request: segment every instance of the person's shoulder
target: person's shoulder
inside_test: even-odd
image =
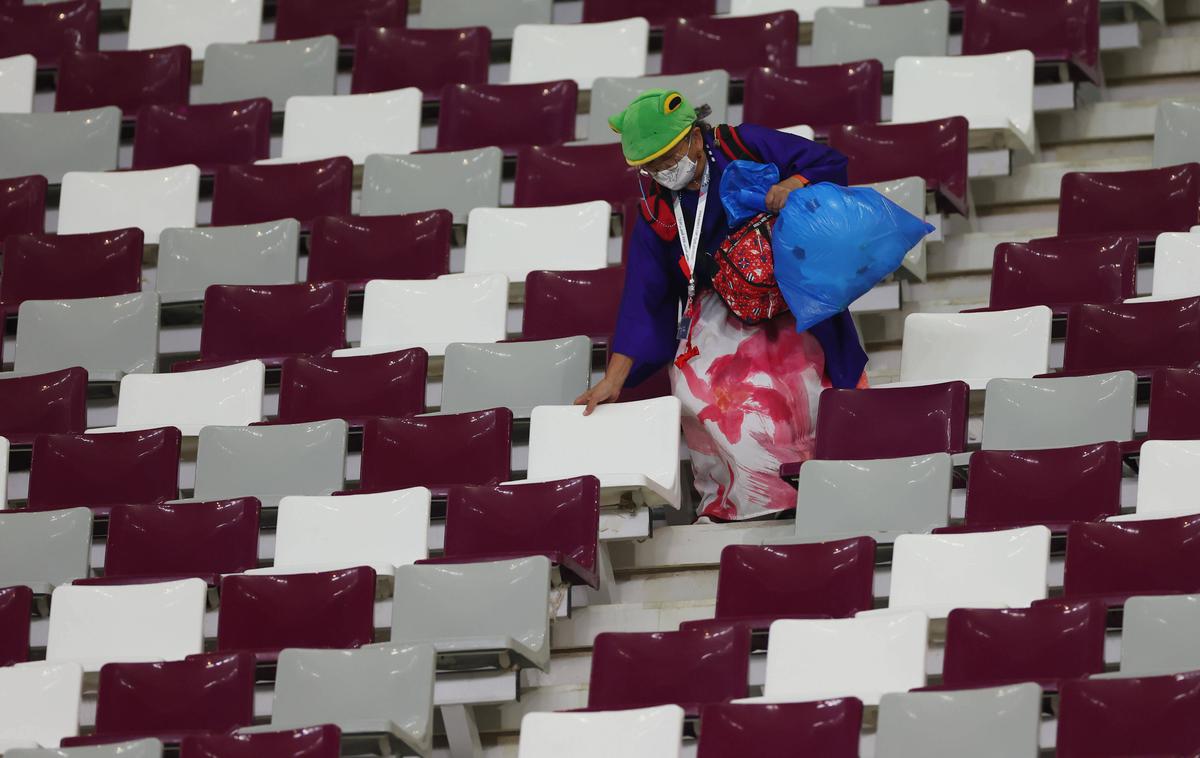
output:
[[[751,140],[772,139],[811,141],[804,137],[792,132],[784,131],[750,123],[742,123],[735,127],[739,135]]]

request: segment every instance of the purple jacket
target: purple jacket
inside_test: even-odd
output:
[[[629,356],[636,361],[626,385],[636,385],[673,359],[679,345],[676,336],[679,310],[687,295],[687,281],[678,263],[682,253],[678,238],[668,242],[660,237],[644,217],[637,220],[628,252],[625,284],[611,351]],[[779,168],[781,177],[802,176],[811,183],[828,182],[845,185],[847,160],[841,153],[807,139],[746,123],[736,129],[745,146]],[[826,371],[834,387],[856,387],[868,360],[848,311],[810,328],[809,332],[820,342],[825,353]],[[707,131],[704,137],[710,174],[710,187],[701,234],[700,255],[710,258],[730,232],[718,191],[722,174],[730,159],[713,142],[713,134]],[[685,190],[680,197],[688,231],[693,226],[699,191]],[[697,261],[697,290],[711,286],[711,268]]]

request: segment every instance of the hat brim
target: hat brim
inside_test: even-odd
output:
[[[632,160],[626,159],[629,166],[641,166],[653,161],[665,155],[680,143],[683,139],[689,135],[694,127],[694,124],[689,124],[665,146],[656,152],[644,158],[636,160]]]

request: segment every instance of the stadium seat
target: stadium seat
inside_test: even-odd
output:
[[[710,16],[716,13],[716,0],[583,0],[582,19],[584,23],[593,23],[618,20],[639,16],[647,18],[653,27],[660,28],[672,19],[691,16]]]
[[[333,419],[304,424],[239,427],[208,426],[200,430],[196,464],[194,497],[199,500],[213,500],[251,496],[259,498],[265,508],[275,507],[284,495],[328,495],[343,489],[348,429],[345,420]]]
[[[269,729],[304,727],[326,723],[336,724],[344,737],[359,734],[384,737],[392,746],[389,755],[430,755],[434,728],[433,713],[434,651],[427,645],[366,645],[357,650],[318,650],[288,649],[279,654],[276,693]]]
[[[812,460],[800,465],[795,534],[786,538],[788,542],[816,542],[865,535],[879,542],[891,543],[901,534],[929,532],[933,528],[946,526],[949,520],[952,479],[951,456],[943,451],[918,456],[871,460]]]
[[[1048,372],[1052,313],[1046,306],[1032,306],[1027,308],[968,314],[914,313],[905,318],[899,382],[910,385],[963,380],[974,390],[982,390],[993,378],[1028,378]]]
[[[516,418],[528,418],[536,405],[569,405],[588,388],[592,361],[592,346],[588,337],[572,337],[558,340],[500,343],[451,343],[446,350],[442,386],[441,413],[463,413],[497,407],[508,407]]]
[[[111,431],[151,428],[166,425],[177,427],[187,436],[197,436],[202,427],[210,425],[245,425],[263,420],[263,402],[265,367],[261,361],[253,360],[225,367],[174,374],[132,375],[123,378],[118,396],[117,421]]]
[[[755,704],[713,704],[705,706],[701,712],[702,735],[699,740],[697,758],[739,758],[746,755],[786,755],[788,751],[832,758],[857,758],[863,711],[862,703],[853,697],[804,703]]]
[[[143,107],[150,105],[182,105],[188,103],[192,60],[190,50],[185,46],[174,46],[148,50],[69,52],[62,57],[56,81],[55,111],[74,111],[111,106],[119,107],[126,119],[135,118]]]
[[[640,77],[646,74],[649,38],[649,22],[640,16],[605,22],[574,24],[521,24],[514,29],[509,78],[512,84],[527,84],[565,78],[573,79],[581,90],[590,90],[596,77]]]
[[[588,118],[587,142],[592,143],[618,143],[620,136],[612,130],[607,120],[608,116],[623,109],[639,94],[646,89],[660,88],[679,91],[696,106],[707,105],[711,108],[710,122],[720,124],[728,120],[729,73],[719,68],[690,74],[625,78],[599,77],[593,83],[591,91],[591,108]],[[685,8],[662,18],[664,22],[671,18],[712,14],[695,12],[695,8],[702,6],[703,2],[689,1]],[[593,3],[597,13],[606,13],[616,4],[610,0],[602,0],[603,4]],[[647,16],[655,24],[654,14],[637,12],[631,14]],[[637,6],[643,9],[648,3],[640,1]],[[585,2],[585,16],[588,12],[589,2]],[[668,3],[681,4],[674,0],[664,0]],[[519,161],[518,173],[522,168]]]
[[[727,71],[732,79],[745,79],[749,70],[759,67],[778,69],[792,68],[796,62],[800,18],[794,10],[755,16],[717,16],[673,19],[666,22],[663,35],[662,70],[664,74],[694,73],[718,68]]]
[[[284,219],[262,223],[235,226],[182,229],[164,229],[160,236],[155,282],[155,287],[163,304],[203,301],[207,287],[214,285],[278,285],[294,283],[297,278],[300,225],[296,219]]]
[[[114,505],[109,519],[103,578],[90,583],[114,584],[194,578],[201,578],[211,587],[216,587],[222,574],[242,572],[257,566],[260,505],[254,497],[220,501],[168,504]]]
[[[32,114],[33,108],[36,73],[36,61],[33,56],[25,54],[0,59],[0,114]],[[0,8],[0,22],[2,22],[4,10]]]
[[[1200,671],[1161,676],[1121,679],[1077,679],[1063,683],[1059,701],[1056,755],[1062,758],[1113,758],[1130,755],[1188,755],[1200,751],[1200,730],[1193,716],[1200,696]]]
[[[1031,154],[1039,152],[1033,111],[1034,55],[1026,50],[991,55],[930,57],[903,56],[896,60],[893,94],[893,122],[911,123],[965,115],[973,131],[998,132],[994,145]]]
[[[477,207],[496,207],[500,205],[503,152],[494,146],[463,151],[406,155],[369,155],[364,166],[360,215],[365,216],[418,213],[439,209],[450,210],[455,223],[465,224],[470,211]]]
[[[42,373],[78,366],[87,370],[90,382],[117,382],[126,374],[154,372],[156,366],[159,327],[158,320],[158,299],[154,293],[139,292],[134,294],[70,300],[28,300],[20,306],[14,359],[14,371],[21,374]]]
[[[1076,601],[1050,601],[1027,608],[981,609],[954,609],[947,617],[942,687],[952,689],[964,689],[1022,682],[1035,682],[1048,691],[1056,691],[1062,681],[1103,672],[1106,623],[1106,608],[1103,603],[1092,600]]]
[[[82,433],[87,425],[86,413],[87,373],[83,368],[76,367],[48,373],[0,379],[0,434],[14,446],[29,446],[38,435],[58,433]]]
[[[286,218],[299,219],[303,230],[308,230],[317,217],[327,215],[344,215],[350,213],[353,172],[353,162],[346,156],[305,162],[274,165],[239,165],[219,167],[215,174],[212,205],[212,226],[222,226],[259,223]]]
[[[943,212],[955,212],[965,217],[969,215],[968,186],[968,121],[961,116],[937,120],[905,124],[854,124],[831,126],[828,130],[829,145],[849,158],[849,179],[851,184],[867,184],[918,176],[923,177],[928,191],[933,192]]]
[[[396,566],[411,564],[428,556],[428,532],[430,513],[430,493],[428,489],[419,487],[389,492],[338,497],[288,496],[280,501],[277,519],[275,549],[273,566],[248,573],[289,574],[346,569],[364,565],[370,566],[378,577],[391,577]]]
[[[116,169],[122,113],[115,106],[89,110],[58,113],[0,113],[0,140],[7,146],[0,160],[0,177],[17,177],[30,174],[40,174],[52,183],[59,184],[67,171],[108,171]],[[0,84],[8,75],[0,71]],[[0,103],[0,111],[6,107]]]
[[[353,95],[315,96],[292,96],[286,103],[282,143],[282,162],[309,160],[337,156],[348,156],[356,165],[362,165],[370,153],[406,154],[416,151],[419,145],[422,97],[420,90],[411,87],[391,91]]]
[[[79,731],[79,712],[82,699],[83,670],[76,664],[39,662],[0,668],[0,750],[9,755],[19,748],[35,748],[41,745],[57,747],[62,739],[77,735]]]
[[[203,625],[208,585],[201,579],[185,579],[169,582],[100,587],[68,585],[57,586],[52,595],[46,658],[51,663],[70,662],[80,664],[87,672],[98,671],[107,663],[120,662],[177,661],[204,651]]]
[[[226,575],[220,582],[221,605],[218,620],[217,650],[221,652],[242,651],[252,652],[260,662],[274,661],[284,648],[356,648],[374,641],[373,611],[376,579],[375,572],[366,566],[334,571],[283,575],[256,576],[243,574]],[[284,682],[278,682],[279,693],[285,692]],[[281,715],[278,700],[273,714]],[[284,723],[277,726],[299,726],[304,724]]]
[[[132,228],[106,232],[72,235],[32,234],[11,236],[4,241],[4,275],[0,282],[0,314],[14,316],[23,302],[33,300],[59,300],[126,295],[141,292],[141,270],[143,254],[143,234],[140,229]]]
[[[581,203],[604,200],[617,209],[630,198],[639,196],[639,173],[637,168],[628,166],[618,145],[606,143],[593,145],[535,146],[523,149],[518,156],[514,205],[520,207],[550,206]],[[590,177],[588,182],[578,181],[581,176]]]
[[[424,412],[428,357],[421,349],[412,349],[396,352],[346,358],[318,357],[294,357],[283,361],[280,381],[278,421],[286,424],[317,421],[330,418],[343,418],[352,426],[361,427],[371,418],[386,416],[409,416]]]
[[[677,706],[669,705],[642,709],[606,712],[570,713],[535,712],[526,714],[521,722],[518,758],[559,758],[567,754],[577,758],[607,758],[618,754],[627,758],[675,758],[681,753],[684,711]]]
[[[566,583],[598,588],[600,582],[598,565],[599,483],[595,477],[585,476],[553,482],[499,486],[459,487],[450,492],[447,505],[443,556],[435,561],[423,562],[458,563],[494,561],[518,556],[544,555],[557,567]]]
[[[437,150],[442,151],[461,151],[497,145],[508,155],[515,155],[522,146],[559,144],[575,139],[578,85],[572,80],[557,80],[535,84],[496,85],[488,84],[455,84],[446,86],[441,94],[437,131]]]
[[[1069,524],[1078,521],[1097,521],[1116,514],[1120,508],[1120,490],[1123,467],[1121,446],[1114,442],[1097,442],[1076,447],[1063,447],[1052,449],[1032,449],[1023,447],[981,450],[972,454],[969,468],[964,524],[946,531],[981,530],[1041,524],[1057,532],[1065,531]],[[1076,422],[1060,420],[1065,426]]]
[[[32,612],[32,591],[27,586],[0,587],[0,669],[28,661],[29,657],[30,619]]]
[[[250,734],[213,734],[186,737],[181,744],[180,758],[340,758],[340,730],[334,725],[327,724],[320,726],[311,726],[294,729]]]
[[[279,40],[293,40],[331,34],[336,36],[342,45],[354,45],[356,31],[361,27],[404,27],[407,21],[408,0],[341,0],[335,8],[320,0],[279,0],[276,15],[275,38]]]
[[[164,747],[160,740],[152,738],[104,745],[86,746],[56,749],[52,748],[27,748],[10,750],[4,754],[10,758],[163,758]]]
[[[1132,595],[1163,594],[1200,591],[1199,561],[1196,555],[1196,535],[1200,528],[1200,516],[1184,516],[1132,522],[1075,523],[1068,528],[1067,549],[1063,587],[1064,596],[1069,599],[1100,598],[1111,607],[1120,605]]]
[[[363,433],[360,487],[365,492],[381,492],[414,487],[427,487],[435,496],[444,497],[452,487],[464,485],[496,485],[510,478],[512,413],[506,408],[497,408],[473,413],[373,419],[366,422]]]
[[[371,280],[365,287],[360,346],[334,351],[333,356],[359,356],[419,347],[432,356],[442,356],[451,342],[497,342],[505,339],[508,302],[508,279],[501,274],[446,275],[433,280]]]
[[[469,274],[501,273],[511,282],[522,282],[531,271],[550,269],[590,269],[606,267],[608,251],[608,233],[612,208],[605,200],[584,203],[533,208],[477,208],[470,212],[467,231],[464,271]]]
[[[171,227],[188,228],[196,226],[199,193],[200,171],[196,165],[184,165],[154,170],[109,172],[68,172],[63,176],[59,206],[58,234],[73,234],[103,231],[126,227],[142,228],[146,245],[157,244],[162,230]]]
[[[813,15],[812,48],[812,63],[816,65],[846,64],[867,59],[879,60],[885,70],[892,70],[898,57],[906,55],[917,56],[944,56],[948,53],[950,8],[946,0],[929,0],[895,7],[832,7],[821,4]]]
[[[1168,368],[1155,371],[1151,383],[1150,406],[1147,435],[1149,439],[1172,440],[1191,440],[1200,439],[1200,399],[1196,393],[1200,392],[1200,372],[1193,368]]]
[[[746,696],[748,687],[750,651],[750,630],[740,625],[732,625],[721,628],[665,632],[600,633],[594,640],[588,691],[588,711],[622,710],[671,704],[681,706],[689,718],[696,718],[705,705],[723,703]]]
[[[46,194],[48,182],[44,176],[33,175],[9,179],[0,179],[0,241],[9,234],[40,233],[44,231]]]
[[[778,620],[771,625],[763,697],[747,700],[757,702],[789,702],[817,700],[833,697],[857,697],[867,706],[879,704],[881,696],[890,692],[903,692],[926,685],[925,667],[928,617],[916,611],[829,620]]]
[[[590,416],[584,417],[582,406],[540,406],[533,409],[530,422],[528,476],[529,481],[546,481],[590,474],[600,478],[602,505],[614,504],[627,495],[650,506],[681,507],[681,489],[679,470],[680,419],[681,407],[677,397],[662,398],[600,406]]]
[[[439,565],[413,565],[396,567],[391,636],[393,644],[429,644],[438,652],[438,670],[535,667],[544,671],[549,669],[551,645],[547,604],[551,586],[551,564],[547,557],[540,555],[492,562]]]
[[[1133,439],[1137,376],[1129,370],[1112,373],[1073,377],[1030,379],[995,379],[988,382],[985,402],[982,447],[986,450],[1020,450],[1071,447],[1110,441],[1127,442]]]
[[[55,586],[89,576],[93,513],[86,508],[73,508],[43,513],[6,510],[0,511],[0,587],[25,586],[40,595],[48,595]],[[0,590],[0,605],[7,609],[12,607],[13,599]]]
[[[315,218],[308,242],[307,281],[312,282],[343,281],[352,292],[360,292],[370,279],[431,279],[449,273],[453,218],[448,210],[434,210],[400,215],[358,216],[328,216]]]
[[[137,4],[132,4],[128,22],[128,50],[140,50],[175,45],[185,45],[190,48],[193,61],[203,61],[207,46],[214,43],[241,43],[256,42],[261,36],[264,0],[209,0],[203,3],[192,0],[138,0]]]
[[[879,755],[903,758],[956,758],[967,754],[981,758],[1038,758],[1042,692],[1036,684],[1024,683],[995,688],[958,691],[895,693],[885,694],[880,702],[877,741]]]
[[[451,29],[478,25],[488,28],[494,39],[511,39],[518,24],[548,24],[552,22],[552,0],[492,0],[484,5],[471,0],[428,0],[421,3],[420,14],[421,25],[426,28]],[[623,18],[633,14],[624,14]]]
[[[851,539],[818,543],[791,545],[729,545],[721,551],[714,619],[683,622],[680,629],[709,629],[727,625],[744,626],[758,633],[765,632],[773,621],[784,618],[846,618],[873,607],[873,584],[876,542],[866,536]]]
[[[1124,603],[1120,652],[1120,676],[1155,676],[1200,669],[1200,658],[1193,643],[1200,628],[1200,596],[1192,595],[1133,596]]]
[[[1130,516],[1118,517],[1114,520],[1130,519],[1141,520],[1196,513],[1200,511],[1200,503],[1196,503],[1195,494],[1200,483],[1200,443],[1191,440],[1185,441],[1148,439],[1140,448],[1137,487],[1136,512]]]
[[[994,252],[988,309],[1002,310],[1040,305],[1049,306],[1056,316],[1066,315],[1072,305],[1079,303],[1117,303],[1136,295],[1137,237],[1047,237],[1020,243],[1009,242],[997,245]]]
[[[360,94],[414,87],[420,89],[426,100],[438,97],[444,86],[455,83],[486,84],[488,80],[491,35],[487,27],[477,26],[453,29],[415,29],[377,27],[359,27],[356,35],[351,94]]]
[[[1093,234],[1116,234],[1137,236],[1142,243],[1150,243],[1162,232],[1187,231],[1200,220],[1200,163],[1192,162],[1169,167],[1131,171],[1077,172],[1066,173],[1061,180],[1058,231],[1060,235]]]
[[[1042,525],[1015,529],[955,534],[908,534],[897,536],[893,550],[888,609],[880,614],[890,614],[896,611],[920,610],[932,618],[944,618],[955,608],[984,608],[1029,607],[1034,601],[1046,599],[1048,593],[1047,574],[1050,561],[1050,530]]]
[[[1100,2],[1046,4],[1027,0],[968,0],[964,3],[962,50],[964,55],[980,55],[1022,50],[1032,50],[1038,64],[1068,64],[1072,81],[1088,81],[1103,87],[1104,79],[1100,64]]]
[[[199,104],[221,103],[262,97],[270,100],[274,111],[283,112],[288,97],[297,96],[322,96],[334,94],[337,71],[338,43],[334,36],[322,36],[309,39],[292,41],[210,45],[206,51],[203,80],[193,97],[193,102]]]
[[[100,4],[97,0],[80,0],[76,1],[44,4],[12,4],[0,10],[0,59],[27,54],[35,55],[40,68],[56,68],[64,56],[75,51],[94,51],[98,48]]]
[[[823,136],[833,124],[876,124],[881,118],[883,67],[877,60],[862,60],[853,63],[824,66],[766,68],[758,67],[749,69],[746,75],[744,102],[744,120],[750,123],[777,128],[800,124],[811,125],[817,134]]]
[[[1200,257],[1200,234],[1183,232],[1164,232],[1158,236],[1155,243],[1152,294],[1146,297],[1130,298],[1125,302],[1140,302],[1177,299],[1200,295],[1200,266],[1196,265]]]
[[[1168,99],[1159,103],[1155,121],[1153,163],[1154,167],[1164,167],[1182,164],[1194,159],[1200,151],[1200,140],[1197,136],[1200,132],[1200,102],[1182,99],[1172,100]]]
[[[345,335],[348,291],[344,282],[331,282],[272,285],[267,286],[211,285],[205,291],[199,360],[175,363],[175,371],[208,367],[252,359],[262,360],[268,367],[278,367],[287,357],[325,354],[345,345]]]
[[[132,164],[133,169],[150,169],[190,163],[198,165],[203,173],[212,174],[221,165],[250,163],[270,156],[271,102],[264,97],[234,102],[203,105],[153,105],[142,108],[138,115],[135,131]]]
[[[1184,299],[1126,304],[1090,305],[1086,304],[1073,306],[1068,316],[1063,371],[1087,374],[1106,371],[1133,371],[1140,377],[1148,377],[1158,367],[1189,367],[1200,361],[1200,296]]]
[[[580,335],[587,336],[595,343],[608,343],[615,328],[625,274],[624,268],[609,267],[592,270],[578,271],[532,271],[525,278],[525,304],[523,315],[522,337],[532,340],[546,340]]]

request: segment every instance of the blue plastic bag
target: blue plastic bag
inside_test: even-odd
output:
[[[899,267],[907,252],[935,228],[870,188],[849,188],[822,182],[791,193],[773,228],[772,241],[776,279],[785,300],[796,318],[798,331],[803,331],[839,313]],[[731,228],[757,213],[764,213],[766,191],[779,180],[776,165],[735,161],[724,172],[720,190]]]

